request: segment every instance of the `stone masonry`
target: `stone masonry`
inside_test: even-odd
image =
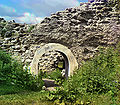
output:
[[[7,37],[1,37],[0,40],[0,47],[5,50],[9,51],[15,55],[19,56],[23,63],[27,63],[30,64],[37,49],[40,48],[46,44],[51,43],[59,43],[69,48],[73,54],[76,58],[79,65],[80,65],[83,60],[85,61],[93,57],[98,50],[100,46],[106,47],[109,46],[113,46],[117,44],[119,42],[120,38],[120,12],[115,11],[115,8],[113,8],[109,6],[104,2],[100,1],[100,2],[96,1],[96,2],[81,3],[80,6],[72,8],[67,8],[66,10],[57,12],[58,13],[53,14],[52,13],[50,17],[46,17],[41,23],[34,25],[34,27],[29,33],[28,30],[31,26],[29,25],[23,25],[12,22],[11,23],[7,23],[8,27],[10,25],[12,31],[17,30],[14,32],[18,34],[16,35],[10,35],[9,37],[9,33],[5,33]],[[2,24],[4,20],[2,18]],[[0,29],[3,29],[1,25]],[[56,56],[53,57],[56,59]]]

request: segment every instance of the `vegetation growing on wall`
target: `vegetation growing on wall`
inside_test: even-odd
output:
[[[31,25],[28,30],[29,33],[33,30],[35,26],[33,25]]]
[[[110,6],[114,7],[118,10],[120,10],[120,0],[108,0]]]

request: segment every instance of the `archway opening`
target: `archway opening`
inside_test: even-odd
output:
[[[38,71],[41,72],[42,72],[43,76],[43,77],[47,75],[50,75],[51,73],[56,71],[56,68],[58,72],[58,69],[61,73],[61,75],[64,79],[64,77],[67,78],[68,78],[68,67],[69,65],[67,57],[62,53],[63,52],[52,50],[54,51],[49,51],[44,53],[39,59],[38,66]]]
[[[53,51],[53,50],[59,52],[64,57],[65,71],[65,77],[67,78],[71,75],[72,75],[74,70],[78,68],[78,64],[75,57],[74,56],[70,50],[70,48],[69,50],[66,46],[56,43],[51,43],[47,44],[40,49],[36,49],[38,50],[36,51],[31,65],[31,72],[35,75],[37,75],[39,71],[38,72],[38,67],[39,59],[42,55],[46,53],[46,52]]]

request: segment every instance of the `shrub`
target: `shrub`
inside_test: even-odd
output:
[[[12,94],[22,92],[20,91],[24,91],[24,89],[13,85],[6,83],[8,84],[1,84],[0,87],[0,95]]]
[[[0,83],[3,84],[8,84],[24,88],[25,89],[36,91],[41,90],[43,85],[43,82],[40,75],[36,76],[34,76],[30,73],[29,73],[27,69],[25,70],[23,70],[23,68],[22,64],[15,60],[9,55],[11,54],[8,54],[5,52],[1,50],[0,51]]]
[[[63,70],[61,70],[57,68],[57,69],[49,73],[45,72],[43,72],[41,71],[43,79],[44,78],[46,78],[55,80],[55,84],[60,85],[64,82],[65,78],[64,76],[63,78],[61,71]]]
[[[0,51],[0,83],[5,82],[6,82],[10,79],[8,79],[9,77],[10,72],[11,74],[11,59],[10,55],[6,53],[1,50]],[[9,70],[8,71],[8,69],[9,69]]]
[[[82,65],[80,69],[75,72],[73,76],[68,79],[68,80],[64,82],[62,87],[57,90],[56,92],[52,92],[51,95],[52,96],[51,100],[55,100],[58,99],[62,101],[63,100],[71,102],[74,102],[81,98],[89,95],[98,94],[104,94],[108,93],[112,96],[114,97],[117,94],[119,86],[120,78],[119,79],[120,75],[119,66],[120,63],[118,57],[119,59],[119,54],[112,49],[109,49],[105,50],[100,50],[100,53],[95,57],[89,61],[88,61]]]
[[[42,79],[40,75],[36,76],[37,75],[32,75],[27,69],[26,67],[26,70],[23,70],[23,68],[22,64],[20,68],[20,64],[16,64],[15,62],[13,67],[16,65],[18,67],[12,68],[13,73],[12,71],[11,80],[11,82],[16,85],[25,89],[31,90],[34,91],[38,91],[42,89],[43,83]]]

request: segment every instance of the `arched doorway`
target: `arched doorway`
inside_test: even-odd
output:
[[[35,53],[33,60],[31,64],[31,73],[33,73],[35,75],[39,74],[38,73],[38,68],[39,58],[44,54],[50,51],[54,50],[60,53],[64,56],[65,62],[65,76],[66,78],[73,74],[73,71],[78,68],[78,64],[76,59],[70,50],[70,48],[69,50],[66,46],[56,43],[51,43],[47,44],[41,48],[39,49],[37,49],[37,51]]]

